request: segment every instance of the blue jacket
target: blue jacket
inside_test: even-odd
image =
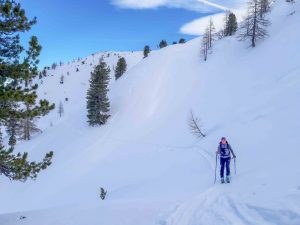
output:
[[[221,159],[222,158],[226,158],[231,157],[231,153],[235,159],[235,157],[236,157],[232,149],[230,144],[227,142],[226,144],[222,144],[220,141],[218,148],[218,152],[216,153],[220,154]]]

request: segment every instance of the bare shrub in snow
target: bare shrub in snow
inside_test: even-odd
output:
[[[202,128],[202,126],[199,118],[194,115],[193,111],[191,111],[189,122],[190,129],[192,134],[193,134],[198,138],[202,138],[206,136],[203,131]]]

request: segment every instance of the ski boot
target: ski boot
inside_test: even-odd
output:
[[[224,178],[221,178],[221,182],[222,184],[226,182],[225,181]]]
[[[229,183],[230,183],[230,177],[228,175],[226,178],[226,182]]]

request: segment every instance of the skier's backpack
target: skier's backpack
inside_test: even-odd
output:
[[[220,143],[220,156],[224,158],[229,157],[230,157],[230,146],[228,142],[225,144]]]

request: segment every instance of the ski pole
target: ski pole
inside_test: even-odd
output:
[[[236,158],[234,158],[234,162],[235,174],[236,176]]]
[[[216,182],[216,175],[217,167],[217,163],[218,155],[216,153],[216,159],[215,170],[215,174],[214,185]]]

